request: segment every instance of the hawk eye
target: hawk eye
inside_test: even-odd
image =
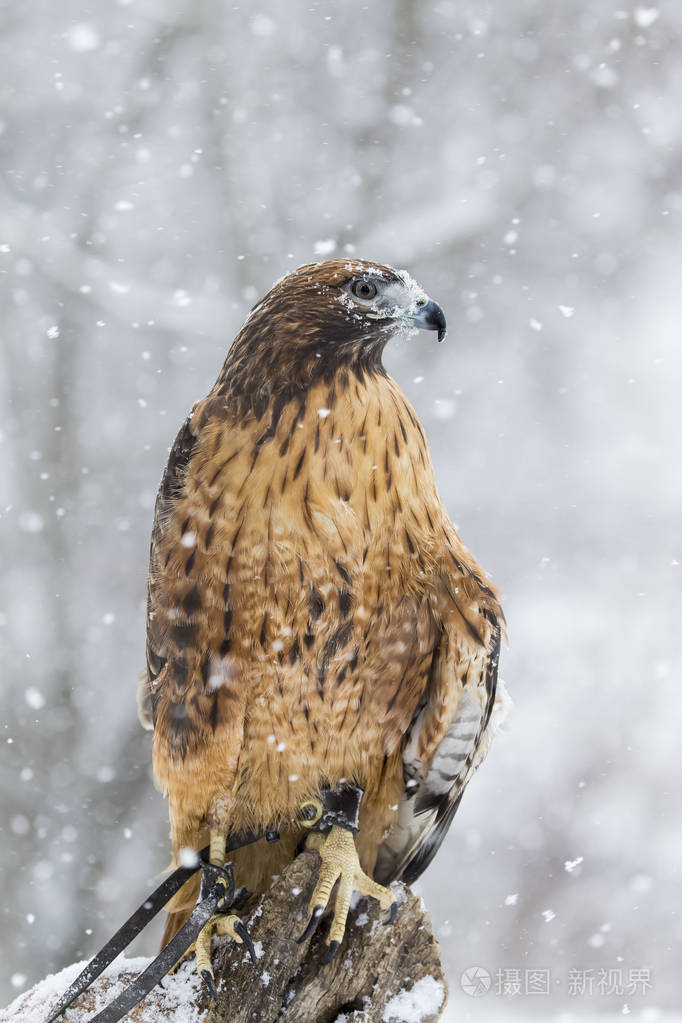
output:
[[[361,300],[368,301],[374,298],[378,292],[377,286],[369,280],[360,279],[353,282],[350,289],[353,295]]]

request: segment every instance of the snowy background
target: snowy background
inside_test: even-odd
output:
[[[464,538],[505,594],[511,642],[501,668],[517,709],[466,796],[446,845],[419,885],[442,942],[456,1019],[569,1014],[571,1019],[624,1011],[650,1022],[682,1002],[680,672],[682,524],[680,349],[682,214],[682,6],[675,0],[653,6],[583,0],[398,0],[232,4],[195,0],[62,0],[52,5],[3,7],[0,43],[0,284],[3,326],[0,353],[0,637],[3,671],[1,772],[3,890],[0,1004],[47,972],[93,953],[144,895],[168,859],[166,806],[150,782],[150,736],[137,727],[134,686],[143,658],[145,579],[153,501],[170,443],[192,402],[207,391],[247,310],[280,274],[316,256],[347,252],[406,267],[446,309],[450,338],[440,347],[425,333],[391,349],[386,360],[426,423],[443,497]],[[489,971],[492,989],[481,999],[465,994],[458,978],[472,965]],[[524,994],[532,971],[548,979],[550,994]],[[156,935],[135,946],[149,955]]]

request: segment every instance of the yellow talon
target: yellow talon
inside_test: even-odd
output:
[[[244,936],[247,932],[239,917],[233,914],[227,915],[220,915],[216,914],[208,922],[200,932],[194,944],[196,956],[196,965],[197,971],[202,977],[214,999],[217,999],[217,995],[211,959],[211,942],[213,936],[230,936],[239,944],[244,944]]]
[[[377,899],[383,909],[391,909],[395,903],[395,897],[389,889],[377,883],[362,870],[353,836],[348,829],[334,825],[328,834],[313,833],[307,837],[306,847],[318,850],[322,860],[318,881],[311,897],[309,909],[310,921],[299,941],[303,941],[312,934],[329,902],[334,885],[338,882],[338,888],[334,903],[334,918],[327,940],[329,948],[324,958],[325,963],[332,959],[343,939],[351,900],[354,891]]]

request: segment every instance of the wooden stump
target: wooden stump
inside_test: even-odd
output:
[[[319,868],[318,854],[308,851],[299,856],[273,884],[248,917],[247,924],[258,953],[255,968],[242,947],[229,939],[214,939],[213,964],[220,998],[216,1004],[209,999],[195,972],[193,959],[151,992],[124,1020],[128,1021],[182,1023],[190,1019],[204,1023],[373,1023],[432,1022],[440,1018],[448,996],[438,946],[420,901],[403,885],[395,885],[399,906],[395,923],[384,927],[385,914],[374,900],[361,898],[350,914],[345,939],[334,960],[322,967],[328,921],[323,920],[312,940],[299,946],[296,940],[306,926],[309,902]],[[123,961],[123,966],[110,968],[67,1012],[64,1023],[83,1023],[132,979],[144,963]],[[8,1012],[0,1012],[0,1021],[35,1023],[44,1018],[72,977],[61,984],[61,976],[44,981],[16,1001]]]
[[[223,943],[219,954],[215,956],[216,980],[221,979],[219,1003],[209,1010],[205,1023],[271,1023],[331,1023],[344,1013],[348,1023],[383,1021],[385,1008],[398,993],[430,978],[434,979],[419,986],[426,991],[440,985],[442,998],[438,1009],[424,1012],[423,1023],[439,1019],[447,997],[438,946],[419,899],[403,886],[398,886],[399,910],[394,924],[384,927],[385,914],[374,900],[362,898],[350,915],[344,942],[332,962],[322,967],[320,962],[325,950],[324,935],[328,924],[323,920],[313,940],[300,946],[296,940],[306,926],[309,903],[319,868],[318,853],[306,852],[297,858],[274,884],[252,914],[248,926],[261,957],[255,970],[248,969],[243,951],[232,943]]]

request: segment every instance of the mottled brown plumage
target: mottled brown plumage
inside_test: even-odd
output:
[[[363,868],[381,880],[419,875],[441,842],[469,776],[484,754],[490,736],[502,618],[496,594],[458,536],[438,496],[424,432],[410,403],[380,364],[386,340],[413,323],[442,330],[444,323],[408,275],[361,260],[333,260],[300,268],[279,282],[253,311],[234,342],[212,392],[194,406],[173,447],[156,505],[149,574],[147,673],[142,692],[143,716],[154,721],[154,777],[169,799],[174,857],[183,847],[200,848],[209,828],[224,832],[272,827],[295,818],[301,801],[345,780],[365,789],[357,845]],[[234,856],[237,882],[258,892],[293,854],[303,832],[292,827],[275,846],[262,843]],[[166,937],[182,923],[197,894],[188,888],[176,901]],[[353,294],[359,280],[378,290],[374,299]]]

